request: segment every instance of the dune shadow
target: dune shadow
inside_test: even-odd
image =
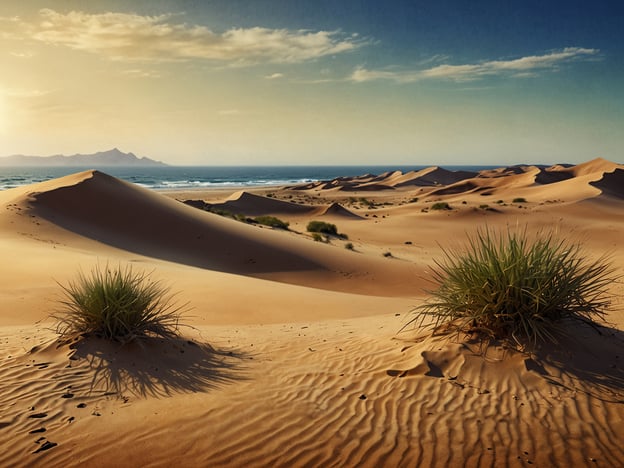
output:
[[[536,371],[552,384],[573,390],[583,392],[601,400],[620,403],[624,402],[624,331],[608,326],[592,326],[585,324],[578,324],[568,328],[565,336],[558,338],[559,344],[543,346],[533,354],[533,359],[528,360],[527,370]]]
[[[220,350],[208,345],[180,338],[145,337],[123,345],[92,336],[81,338],[69,346],[73,350],[70,360],[79,362],[83,359],[93,373],[90,386],[90,390],[123,396],[128,395],[147,397],[166,397],[176,393],[186,393],[205,392],[238,381],[245,380],[243,364],[247,356],[239,352]]]

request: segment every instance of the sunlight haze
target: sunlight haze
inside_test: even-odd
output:
[[[621,162],[624,139],[624,74],[622,8],[618,2],[549,2],[441,1],[391,2],[217,1],[21,1],[9,0],[0,4],[0,153],[41,155],[87,153],[115,147],[172,164],[220,165],[255,164],[492,164],[578,162],[599,157]]]

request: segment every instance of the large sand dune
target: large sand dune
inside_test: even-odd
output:
[[[443,247],[456,246],[477,227],[551,229],[582,245],[591,259],[610,252],[614,266],[624,273],[622,165],[599,159],[575,166],[516,166],[478,173],[456,173],[435,167],[416,172],[349,177],[288,188],[255,189],[226,196],[216,192],[154,193],[93,170],[27,187],[0,192],[0,419],[0,466],[402,466],[624,466],[624,353],[623,284],[615,281],[608,328],[574,327],[571,339],[528,356],[493,346],[483,351],[476,343],[439,338],[413,327],[397,334],[426,294],[428,271]],[[149,271],[179,291],[178,299],[193,306],[182,318],[189,326],[179,340],[151,339],[122,347],[90,337],[58,344],[49,315],[56,310],[60,287],[79,272],[109,261]],[[270,214],[290,222],[290,232],[251,225],[185,205],[175,199],[197,200],[198,207],[223,205],[248,216]],[[312,241],[304,227],[313,218],[335,222],[353,245],[353,252],[337,237],[328,244]],[[449,210],[431,209],[438,200],[448,202]]]

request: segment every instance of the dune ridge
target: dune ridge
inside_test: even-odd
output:
[[[489,195],[515,188],[532,188],[544,186],[550,186],[552,193],[560,190],[560,184],[572,181],[577,187],[582,184],[591,191],[590,185],[595,187],[602,186],[598,184],[591,183],[603,178],[605,174],[624,169],[624,165],[615,163],[601,158],[596,159],[577,165],[558,165],[552,166],[518,165],[489,170],[482,170],[477,173],[468,171],[451,171],[435,166],[418,171],[411,171],[404,173],[400,171],[389,172],[378,175],[369,175],[354,177],[343,177],[328,181],[323,181],[288,187],[293,190],[300,190],[328,191],[332,190],[349,191],[379,191],[412,188],[419,188],[419,193],[429,197],[487,192],[483,195]],[[618,192],[613,190],[617,186],[619,178],[605,187],[605,193],[619,196]]]
[[[55,183],[47,183],[13,199],[12,203],[30,217],[34,216],[79,236],[135,253],[216,271],[247,275],[324,288],[349,291],[354,285],[361,294],[367,290],[382,293],[402,288],[408,293],[407,279],[399,280],[395,274],[386,280],[385,265],[381,259],[354,257],[343,251],[328,252],[325,246],[291,235],[249,225],[198,210],[148,190],[119,180],[97,171],[89,171],[60,179]],[[405,278],[413,277],[418,271],[405,263],[397,274]],[[345,280],[345,276],[363,276],[359,285]],[[284,202],[267,199],[271,206],[282,206]],[[253,202],[264,197],[250,195],[243,198]]]

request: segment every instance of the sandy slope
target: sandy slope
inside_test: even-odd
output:
[[[624,272],[622,165],[598,159],[578,166],[518,166],[480,173],[453,173],[436,167],[417,172],[345,178],[292,188],[256,190],[232,195],[221,192],[154,193],[94,171],[0,193],[0,282],[0,466],[393,466],[616,466],[624,464],[624,353],[623,284],[612,284],[616,299],[608,317],[615,326],[599,335],[588,327],[575,329],[580,345],[563,343],[530,356],[491,347],[484,357],[476,344],[440,341],[415,329],[396,335],[422,297],[428,268],[444,246],[457,244],[478,226],[503,228],[527,225],[531,231],[553,228],[583,244],[592,259],[610,251],[614,265]],[[91,339],[58,344],[48,315],[56,309],[59,285],[97,263],[130,263],[168,282],[193,309],[185,313],[184,338],[176,341],[151,340],[122,347]],[[246,215],[272,214],[290,222],[290,233],[249,225],[184,205],[174,199],[233,207]],[[311,218],[335,222],[356,250],[345,250],[343,240],[332,239],[330,244],[313,242],[304,229]],[[436,201],[447,201],[452,210],[431,210]]]

